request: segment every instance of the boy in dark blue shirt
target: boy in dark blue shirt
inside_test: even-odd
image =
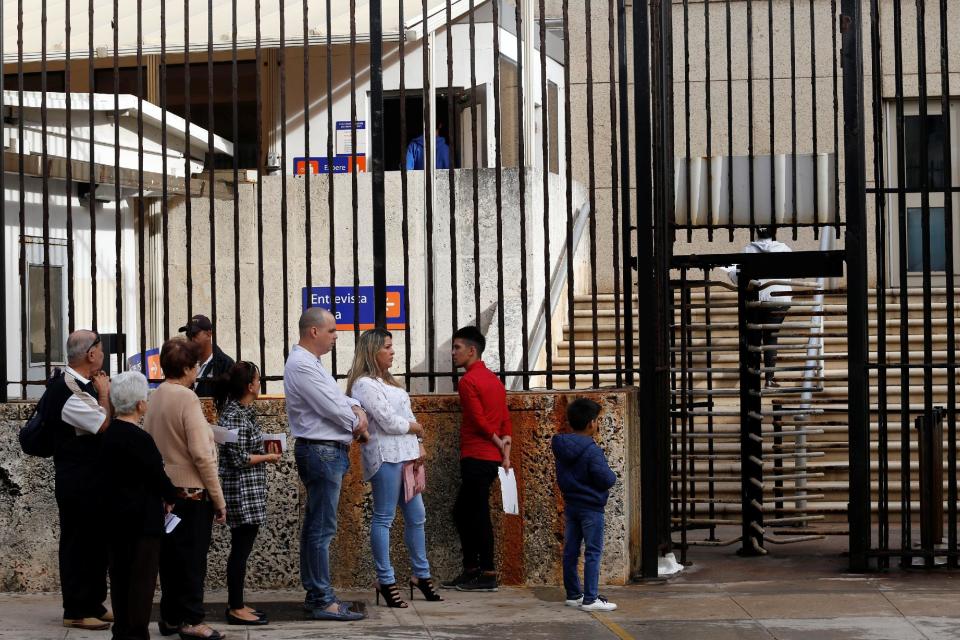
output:
[[[608,499],[608,491],[616,483],[616,476],[610,468],[602,451],[593,439],[602,407],[592,400],[581,398],[569,403],[567,410],[567,418],[573,433],[554,435],[551,443],[556,462],[557,481],[564,499],[565,537],[563,556],[563,576],[566,593],[566,604],[590,611],[613,611],[618,607],[598,594],[599,570],[604,538],[604,509]],[[581,543],[585,545],[584,560],[584,578],[582,589],[578,573],[578,565]]]

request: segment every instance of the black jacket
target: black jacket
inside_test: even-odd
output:
[[[616,483],[616,476],[610,468],[602,451],[592,437],[574,433],[554,435],[551,443],[556,462],[557,481],[567,505],[573,506],[593,511],[603,511],[608,499],[609,489]]]
[[[202,377],[198,377],[194,387],[195,392],[198,397],[212,397],[214,390],[213,379],[229,371],[235,362],[228,356],[214,343],[211,362],[204,371],[201,371]]]
[[[177,496],[177,490],[165,473],[162,458],[150,434],[133,424],[122,420],[114,419],[100,437],[102,441],[101,459],[104,467],[105,483],[105,512],[113,534],[138,536],[143,535],[162,535],[164,527],[164,501],[172,504]]]

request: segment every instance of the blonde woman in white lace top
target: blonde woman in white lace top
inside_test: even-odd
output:
[[[441,600],[434,587],[426,554],[424,527],[426,517],[422,496],[418,493],[408,503],[404,499],[403,474],[404,463],[416,461],[422,465],[424,452],[421,444],[423,429],[412,413],[409,395],[390,374],[394,356],[392,334],[384,329],[372,329],[361,334],[357,345],[353,364],[348,376],[347,393],[359,402],[367,415],[369,423],[369,441],[362,449],[364,479],[371,483],[374,505],[371,527],[371,545],[377,573],[378,591],[389,607],[406,608],[407,604],[401,597],[389,555],[390,531],[398,504],[403,512],[405,529],[404,536],[411,562],[413,575],[409,584],[411,597],[416,586],[427,600]]]

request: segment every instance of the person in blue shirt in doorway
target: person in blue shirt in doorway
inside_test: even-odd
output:
[[[425,166],[425,136],[421,134],[410,142],[407,148],[406,159],[406,170],[423,170]],[[444,137],[440,135],[441,128],[438,125],[437,132],[435,150],[435,169],[447,169],[451,168],[450,157],[450,149]]]

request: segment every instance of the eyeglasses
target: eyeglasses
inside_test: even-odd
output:
[[[92,344],[88,347],[87,352],[88,353],[90,353],[97,345],[101,344],[101,338],[98,334]]]

